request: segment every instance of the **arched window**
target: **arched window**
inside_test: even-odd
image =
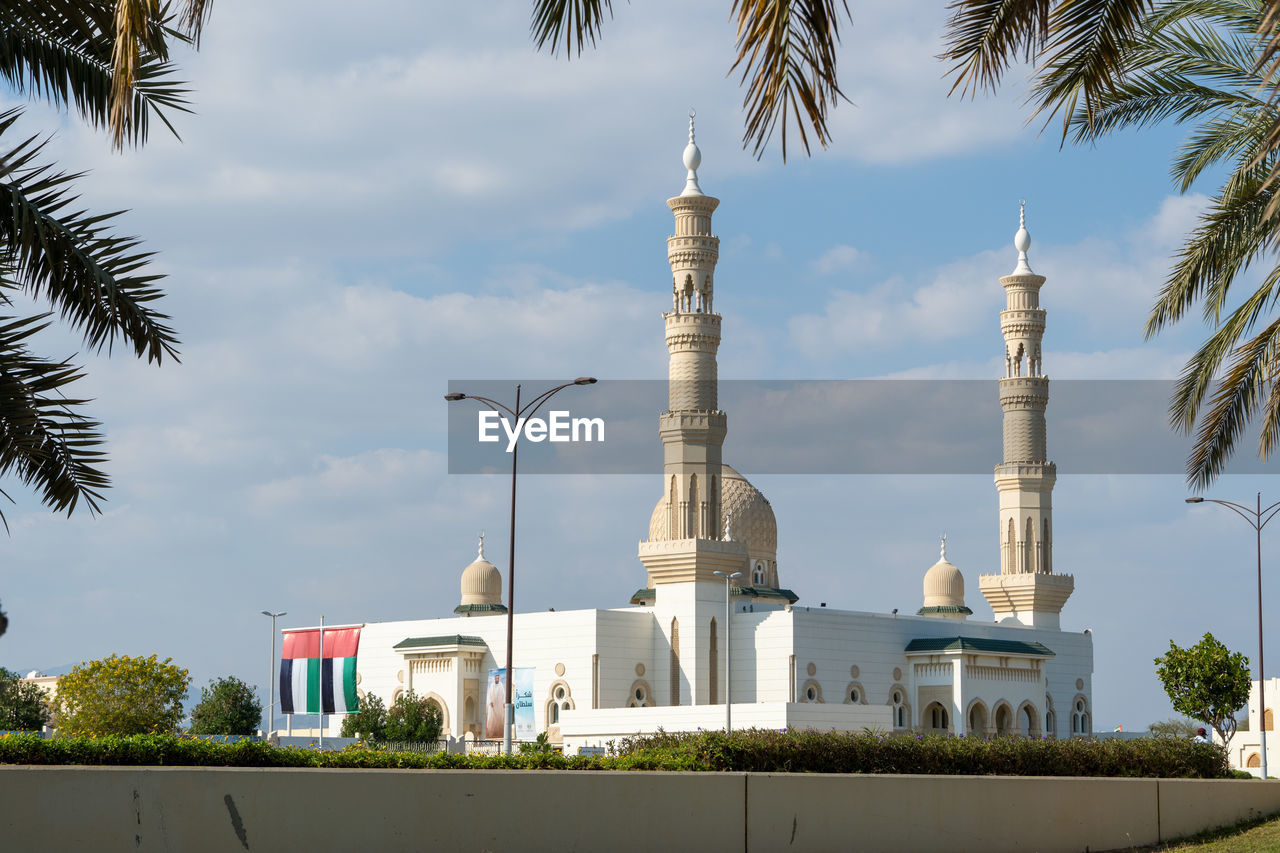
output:
[[[752,576],[752,585],[763,586],[765,582],[765,564],[761,561],[755,564]]]
[[[686,532],[682,538],[697,538],[699,534],[699,516],[697,475],[690,475],[690,480],[687,511]]]
[[[1251,753],[1248,757],[1246,763],[1246,767],[1251,768],[1260,768],[1261,764],[1259,753]]]
[[[1086,736],[1091,733],[1090,718],[1088,700],[1081,694],[1077,694],[1072,703],[1072,734],[1082,736]]]
[[[680,705],[680,663],[678,618],[673,617],[671,624],[670,678],[669,676],[670,704],[674,706]]]
[[[667,510],[667,539],[676,539],[680,538],[678,518],[679,506],[679,498],[677,478],[673,474],[670,484],[670,491]]]
[[[904,729],[910,727],[910,714],[909,707],[906,701],[906,690],[900,685],[893,685],[890,690],[889,700],[888,704],[892,707],[892,721],[895,729]]]
[[[867,704],[866,695],[866,691],[859,682],[855,681],[849,684],[845,692],[845,704]]]
[[[710,623],[708,655],[709,673],[709,703],[717,705],[719,701],[718,692],[718,641],[716,620],[713,616]]]
[[[1004,571],[1008,574],[1016,573],[1018,569],[1015,558],[1016,538],[1016,532],[1014,520],[1010,517],[1008,525],[1007,536],[1004,549],[1005,565]]]
[[[1047,574],[1052,572],[1051,562],[1052,558],[1051,553],[1051,539],[1050,534],[1049,519],[1046,517],[1043,521],[1043,530],[1041,543],[1042,555],[1042,563],[1041,570]]]
[[[1032,519],[1029,516],[1026,520],[1025,530],[1024,553],[1024,567],[1023,571],[1026,573],[1032,573],[1038,570],[1035,564],[1035,553],[1034,530]]]
[[[652,700],[652,691],[647,681],[641,680],[636,680],[630,687],[627,700],[627,707],[653,707],[654,703]]]
[[[1048,694],[1046,694],[1045,703],[1046,710],[1045,717],[1044,736],[1049,737],[1057,737],[1056,716],[1052,699]]]
[[[567,681],[557,679],[548,687],[548,697],[546,707],[546,726],[557,725],[560,721],[560,715],[562,711],[572,710],[576,707],[571,695],[571,689]]]
[[[814,704],[819,704],[824,702],[820,684],[816,680],[810,679],[805,682],[801,689],[801,701],[805,703]]]
[[[476,711],[476,701],[474,697],[468,696],[465,701],[464,706],[464,723],[473,723],[477,722]]]
[[[723,535],[721,517],[719,509],[720,500],[718,479],[715,475],[710,478],[707,515],[707,530],[705,535],[709,538],[720,540]],[[716,529],[711,529],[713,522]]]
[[[1267,708],[1264,713],[1263,718],[1263,729],[1271,732],[1274,728],[1273,723],[1273,709]]]

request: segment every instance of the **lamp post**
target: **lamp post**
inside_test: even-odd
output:
[[[1255,508],[1234,502],[1200,497],[1191,497],[1186,499],[1186,503],[1196,504],[1207,502],[1224,506],[1243,518],[1255,529],[1256,537],[1258,609],[1258,664],[1257,668],[1259,689],[1259,725],[1261,760],[1261,773],[1264,780],[1268,778],[1267,765],[1267,750],[1265,720],[1266,707],[1264,689],[1264,657],[1263,634],[1261,532],[1268,522],[1273,519],[1280,510],[1280,501],[1265,508],[1261,506],[1261,493],[1257,492]]]
[[[271,618],[271,653],[269,671],[269,681],[270,701],[268,710],[269,716],[269,723],[267,735],[268,740],[274,730],[274,692],[276,677],[275,643],[276,635],[276,619],[287,614],[287,612],[273,613],[264,609],[261,614]]]
[[[514,575],[516,501],[517,463],[519,439],[518,433],[511,449],[512,465],[511,488],[507,619],[504,753],[512,754],[512,732],[514,720],[514,707],[512,703],[513,671],[512,662],[513,656]],[[598,379],[584,376],[545,391],[521,407],[521,385],[517,383],[514,408],[486,397],[457,392],[452,392],[443,396],[446,401],[451,402],[472,399],[501,414],[505,412],[513,420],[511,425],[514,429],[526,415],[531,416],[548,400],[558,392],[570,386],[595,384]]]
[[[730,601],[732,580],[740,578],[743,573],[737,572],[729,574],[719,571],[712,572],[725,580],[726,610],[725,630],[726,638],[726,668],[725,691],[726,735],[731,732],[731,607]]]

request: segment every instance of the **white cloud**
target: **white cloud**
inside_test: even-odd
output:
[[[865,254],[854,247],[842,244],[834,246],[824,252],[813,264],[814,271],[821,275],[827,275],[852,269],[858,266],[865,261]]]

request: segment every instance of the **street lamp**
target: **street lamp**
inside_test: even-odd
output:
[[[1265,508],[1261,506],[1261,495],[1258,491],[1256,498],[1256,505],[1252,508],[1235,502],[1199,497],[1186,498],[1186,503],[1193,504],[1208,502],[1224,506],[1243,518],[1255,529],[1256,536],[1258,606],[1258,664],[1257,668],[1259,689],[1259,725],[1261,760],[1261,775],[1264,780],[1268,778],[1265,718],[1266,707],[1264,691],[1264,668],[1261,539],[1261,531],[1280,511],[1280,501]]]
[[[261,615],[270,617],[272,621],[271,628],[271,654],[269,672],[269,689],[270,693],[269,716],[269,723],[267,735],[268,740],[274,730],[274,707],[275,703],[274,694],[276,675],[275,642],[276,636],[276,619],[287,614],[287,612],[274,613],[264,610]]]
[[[512,464],[510,519],[506,657],[505,720],[504,729],[504,753],[512,753],[512,732],[514,720],[514,707],[512,703],[513,671],[512,665],[513,645],[514,587],[515,529],[517,460],[519,437],[519,432],[511,448]],[[513,429],[527,413],[531,417],[544,403],[561,390],[570,386],[595,384],[598,379],[584,376],[545,391],[521,407],[521,385],[517,383],[514,408],[486,397],[456,392],[445,394],[444,399],[449,402],[456,402],[467,399],[475,400],[500,414],[504,412],[511,417]]]
[[[743,573],[737,572],[730,574],[714,570],[713,574],[725,579],[726,611],[725,629],[726,639],[726,667],[725,690],[726,735],[731,732],[731,606],[730,601],[732,580],[740,578]]]

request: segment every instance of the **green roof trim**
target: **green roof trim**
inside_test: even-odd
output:
[[[1041,643],[1009,640],[1000,640],[966,637],[950,637],[948,638],[917,638],[909,642],[905,649],[907,653],[915,653],[949,651],[965,651],[1032,656],[1056,656],[1053,652]]]
[[[479,604],[461,605],[461,604],[454,608],[453,612],[457,614],[468,613],[506,613],[507,609],[505,605],[499,604]]]
[[[732,588],[732,596],[747,596],[752,598],[780,600],[792,603],[798,602],[798,596],[791,589],[779,589],[760,586],[736,586]],[[644,588],[636,591],[632,596],[629,603],[634,604],[641,604],[652,603],[656,596],[655,590],[651,588]]]
[[[744,595],[762,599],[778,599],[793,603],[798,602],[798,596],[791,589],[774,588],[759,586],[742,586],[733,588],[733,595]]]
[[[465,645],[480,646],[487,646],[486,642],[480,637],[460,635],[451,635],[415,638],[407,638],[396,644],[393,649],[428,647],[435,646]]]
[[[972,615],[973,611],[966,606],[945,605],[941,606],[936,606],[922,607],[917,611],[917,615],[940,614],[961,614]]]

